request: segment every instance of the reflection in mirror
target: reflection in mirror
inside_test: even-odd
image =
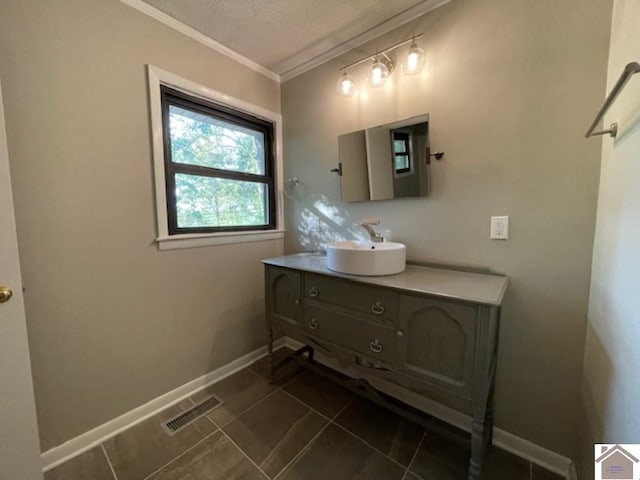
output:
[[[341,190],[342,200],[348,202],[427,196],[429,192],[430,175],[429,168],[428,114],[388,124],[349,133],[338,137],[339,160],[342,165]]]

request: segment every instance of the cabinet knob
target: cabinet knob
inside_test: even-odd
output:
[[[378,353],[382,352],[383,350],[383,345],[378,341],[380,340],[376,339],[370,343],[370,348],[373,352]]]
[[[311,287],[309,291],[309,296],[312,297],[317,297],[319,293],[318,289],[315,287]]]
[[[396,332],[396,336],[399,337],[403,337],[404,335],[404,331],[402,330],[397,330]]]
[[[300,300],[298,299],[296,299],[295,302],[295,304],[300,304]]]
[[[317,329],[319,325],[316,319],[314,317],[308,324],[309,329],[314,330],[316,330]]]
[[[371,310],[374,314],[379,315],[383,314],[385,310],[385,307],[380,303],[382,302],[377,301],[376,303],[371,306]]]

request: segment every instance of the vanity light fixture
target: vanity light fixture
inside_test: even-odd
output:
[[[424,51],[423,49],[419,48],[415,41],[415,37],[414,37],[406,58],[403,64],[403,72],[407,75],[415,75],[421,72],[425,62]]]
[[[347,97],[353,96],[355,89],[355,83],[350,74],[349,76],[348,70],[345,69],[339,79],[337,83],[337,92],[341,95]]]
[[[336,89],[339,94],[346,97],[354,96],[355,88],[355,82],[347,70],[372,59],[373,62],[369,71],[367,83],[371,87],[377,88],[384,85],[394,69],[394,64],[388,53],[410,43],[411,44],[406,57],[403,62],[402,69],[406,75],[415,75],[421,72],[425,61],[424,52],[415,41],[424,35],[418,34],[407,40],[402,41],[382,50],[374,55],[365,57],[341,68],[341,75],[337,83]]]
[[[389,57],[385,54],[375,55],[368,77],[368,85],[375,88],[383,86],[386,82],[392,71],[393,67],[393,63]]]

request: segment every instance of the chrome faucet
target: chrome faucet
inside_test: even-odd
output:
[[[371,225],[378,225],[381,221],[378,219],[368,218],[363,220],[361,225],[368,233],[372,242],[384,242],[384,237],[373,229]]]

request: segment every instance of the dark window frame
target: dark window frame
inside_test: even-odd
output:
[[[275,153],[275,125],[271,122],[242,111],[188,94],[164,85],[160,85],[163,139],[167,218],[168,235],[174,235],[196,233],[212,233],[275,230],[277,226]],[[259,131],[264,134],[265,171],[264,175],[241,172],[210,167],[176,163],[172,161],[169,119],[169,109],[172,105],[206,115],[229,123]],[[179,227],[177,221],[176,194],[175,179],[176,174],[182,174],[254,182],[266,185],[265,208],[269,223],[259,225]]]
[[[394,169],[397,174],[407,173],[411,171],[410,141],[410,134],[402,132],[395,132],[394,130],[392,141],[394,157]],[[395,159],[399,157],[406,158],[406,168],[396,168],[396,163]],[[405,147],[403,152],[397,152],[395,149],[395,141],[402,141]]]

